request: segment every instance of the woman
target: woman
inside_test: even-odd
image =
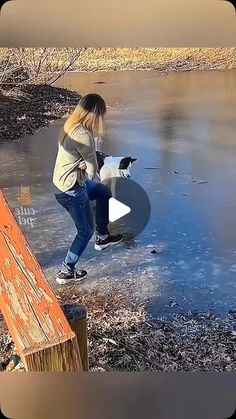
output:
[[[95,143],[94,139],[96,136],[101,137],[103,133],[104,117],[106,113],[106,106],[102,97],[96,94],[89,94],[81,98],[77,106],[72,114],[67,120],[60,135],[58,145],[58,151],[53,176],[53,182],[60,192],[55,195],[57,200],[68,212],[74,221],[77,231],[76,236],[68,252],[56,279],[58,283],[63,284],[73,281],[79,281],[86,277],[87,273],[85,270],[76,270],[75,266],[86,247],[94,232],[93,218],[90,201],[96,199],[96,236],[95,249],[100,250],[121,242],[123,238],[121,235],[110,235],[108,229],[108,203],[111,196],[110,190],[104,185],[93,180],[96,176],[97,166]]]

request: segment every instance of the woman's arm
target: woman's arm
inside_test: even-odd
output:
[[[97,162],[95,147],[94,141],[91,135],[86,131],[85,131],[81,133],[81,130],[77,130],[77,132],[74,132],[74,136],[77,144],[77,150],[83,158],[84,161],[86,166],[86,169],[81,169],[86,171],[90,179],[94,178],[96,175],[98,169]]]

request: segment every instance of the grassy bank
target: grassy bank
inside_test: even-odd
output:
[[[98,50],[92,49],[86,49],[79,61],[75,65],[74,69],[81,71],[122,70],[126,69],[131,70],[145,70],[150,69],[167,72],[172,71],[199,70],[223,70],[235,68],[236,48],[150,48],[102,48]]]
[[[236,48],[96,48],[85,48],[81,49],[71,48],[55,48],[37,49],[29,48],[19,50],[15,48],[9,49],[3,47],[0,51],[0,61],[12,55],[12,59],[20,54],[21,56],[20,64],[26,63],[30,66],[37,65],[42,61],[40,65],[46,72],[62,71],[63,69],[71,64],[70,70],[83,71],[99,71],[122,70],[126,69],[133,70],[144,70],[151,69],[159,71],[210,70],[225,70],[235,68]]]

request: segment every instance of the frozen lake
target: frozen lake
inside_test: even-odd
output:
[[[72,73],[65,76],[59,85],[81,93],[96,92],[104,97],[108,105],[107,130],[103,146],[105,152],[114,156],[132,156],[138,159],[132,169],[132,178],[144,188],[149,196],[152,207],[151,218],[145,230],[131,243],[125,243],[115,248],[99,253],[94,250],[92,241],[81,259],[81,266],[89,271],[87,282],[90,287],[97,278],[109,276],[122,281],[133,276],[137,281],[146,277],[146,289],[150,291],[150,311],[155,315],[167,315],[171,313],[184,313],[189,310],[211,310],[216,313],[225,313],[236,306],[236,191],[235,187],[236,169],[236,71],[220,72],[190,72],[160,75],[154,72],[125,72]],[[18,212],[22,226],[50,282],[54,285],[53,279],[75,233],[72,222],[66,212],[57,204],[51,179],[57,144],[57,136],[63,121],[59,121],[47,129],[42,129],[32,136],[26,136],[22,143],[1,144],[0,149],[0,185],[14,213]],[[29,186],[32,196],[31,213],[26,216],[19,213],[21,205],[19,199],[21,185]],[[158,253],[152,254],[154,248]]]

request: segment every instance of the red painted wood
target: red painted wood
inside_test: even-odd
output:
[[[29,353],[67,341],[75,336],[52,290],[46,280],[40,266],[7,203],[0,190],[0,307],[8,328],[18,351],[20,355]]]

